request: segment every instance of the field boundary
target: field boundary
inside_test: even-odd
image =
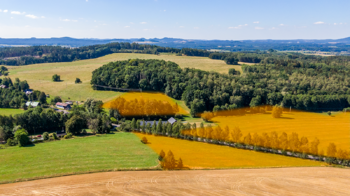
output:
[[[101,173],[108,172],[127,171],[153,171],[162,170],[159,164],[157,166],[146,168],[136,168],[132,169],[128,168],[127,169],[121,168],[109,169],[95,170],[79,172],[73,172],[69,173],[57,174],[45,176],[36,177],[30,178],[18,179],[10,181],[0,181],[0,185],[3,184],[7,184],[21,182],[33,181],[37,180],[54,178],[67,176],[80,175],[84,174]]]

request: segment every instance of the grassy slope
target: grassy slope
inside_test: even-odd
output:
[[[24,112],[24,110],[20,109],[4,108],[0,108],[0,115],[5,115],[7,116],[11,115],[20,114]]]
[[[232,148],[230,147],[217,145],[191,141],[160,136],[147,135],[139,133],[135,133],[139,138],[146,137],[149,143],[147,145],[151,147],[154,151],[158,153],[162,150],[164,150],[166,154],[170,149],[173,152],[176,159],[181,158],[186,167],[195,168],[250,168],[273,167],[288,167],[311,166],[319,166],[324,165],[324,163],[308,160],[304,160],[299,158],[295,158],[278,155]]]
[[[5,181],[12,181],[18,179],[22,179],[65,174],[72,173],[114,169],[125,169],[146,168],[155,167],[157,164],[157,155],[148,147],[140,142],[138,137],[131,133],[118,133],[114,134],[104,135],[97,137],[78,138],[38,144],[33,147],[23,147],[25,148],[13,147],[0,150],[0,182]]]
[[[119,95],[121,93],[105,91],[93,91],[90,84],[92,73],[92,71],[109,62],[136,58],[145,59],[163,59],[167,61],[172,61],[178,64],[183,68],[187,67],[192,68],[196,68],[208,71],[214,71],[222,73],[228,73],[228,69],[233,68],[240,70],[240,65],[226,65],[222,60],[214,60],[204,57],[197,57],[177,56],[165,54],[161,55],[138,54],[128,53],[118,53],[105,56],[100,58],[71,62],[38,64],[22,66],[8,66],[11,78],[19,78],[22,80],[27,80],[31,88],[43,91],[48,94],[55,96],[55,95],[60,96],[65,100],[69,97],[73,100],[85,100],[90,97],[91,97],[105,101],[110,100]],[[52,82],[51,79],[54,74],[60,74],[62,82]],[[80,78],[83,83],[81,84],[75,84],[74,82],[76,78]]]

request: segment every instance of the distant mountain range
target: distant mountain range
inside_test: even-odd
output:
[[[47,45],[54,46],[52,45],[71,47],[77,47],[90,45],[103,44],[114,42],[125,42],[157,45],[165,47],[182,48],[212,49],[226,51],[248,51],[257,49],[262,50],[274,49],[279,50],[307,50],[329,52],[341,52],[343,51],[350,52],[350,37],[341,39],[309,40],[305,39],[289,40],[212,40],[200,40],[190,39],[168,38],[167,37],[159,39],[160,38],[147,39],[143,38],[123,39],[78,39],[67,37],[60,38],[27,38],[23,39],[15,38],[0,38],[0,47],[29,46]]]

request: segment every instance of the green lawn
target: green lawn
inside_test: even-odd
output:
[[[131,133],[116,133],[105,135],[80,138],[43,143],[30,147],[13,147],[0,150],[0,182],[20,180],[31,178],[38,178],[68,174],[72,174],[97,171],[119,169],[131,169],[154,168],[158,165],[157,158],[157,154],[146,145],[142,144],[137,136]]]
[[[20,109],[4,108],[0,108],[0,115],[4,115],[6,116],[18,114],[24,113],[24,110]]]

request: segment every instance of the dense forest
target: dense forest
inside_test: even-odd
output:
[[[134,59],[126,61],[111,62],[95,70],[91,82],[92,85],[97,85],[121,88],[141,89],[147,91],[157,91],[164,92],[169,96],[176,99],[182,99],[191,110],[191,114],[194,115],[199,112],[232,109],[242,107],[253,107],[266,104],[273,105],[280,104],[284,106],[299,109],[316,111],[319,110],[340,110],[350,106],[350,79],[349,75],[350,71],[349,67],[336,64],[338,59],[325,63],[317,63],[312,60],[306,60],[302,61],[294,60],[287,60],[278,62],[278,58],[271,61],[275,64],[270,64],[270,61],[266,59],[258,64],[252,66],[242,65],[243,75],[222,74],[194,69],[181,69],[176,63],[159,60],[146,60]]]

